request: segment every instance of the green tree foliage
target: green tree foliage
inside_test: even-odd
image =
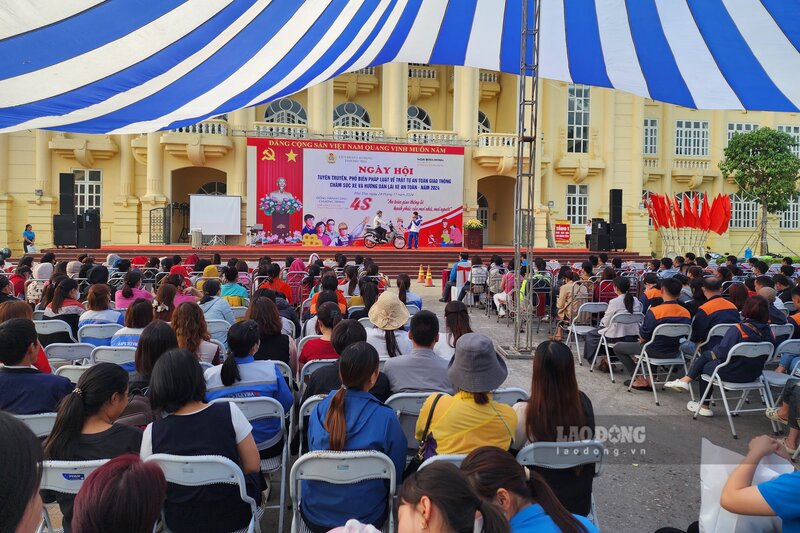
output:
[[[724,158],[718,166],[725,175],[732,176],[739,189],[740,195],[757,200],[761,206],[760,245],[762,254],[768,253],[767,230],[767,214],[780,212],[788,208],[789,202],[797,194],[796,185],[800,171],[800,159],[791,152],[796,143],[791,135],[768,128],[761,128],[747,133],[734,134],[724,152]]]

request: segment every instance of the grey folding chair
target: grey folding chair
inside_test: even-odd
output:
[[[83,483],[92,472],[109,461],[109,459],[87,461],[43,461],[42,466],[42,477],[39,490],[48,490],[64,494],[74,495],[78,493]],[[43,521],[40,525],[37,533],[44,531],[48,533],[55,533],[62,530],[53,527],[47,504],[43,504]]]
[[[78,342],[83,343],[87,339],[111,339],[116,332],[120,329],[122,329],[122,326],[118,324],[88,324],[78,329]]]
[[[134,361],[136,349],[130,347],[108,346],[101,346],[93,349],[91,353],[90,362],[91,364],[95,364],[99,362],[108,362],[120,365]]]
[[[53,343],[43,348],[45,355],[49,361],[54,363],[63,362],[73,363],[78,362],[88,361],[95,346],[87,343]]]
[[[299,441],[299,454],[302,455],[309,445],[305,442],[306,418],[310,416],[314,408],[327,397],[327,395],[319,394],[307,398],[302,404],[299,409],[297,418],[298,422],[297,424]]]
[[[521,388],[515,387],[508,387],[510,388],[498,389],[492,392],[492,398],[496,401],[511,406],[522,401],[526,401],[530,398],[528,392]]]
[[[56,419],[57,413],[53,412],[54,413],[45,413],[21,415],[12,415],[16,418],[21,421],[39,438],[43,438],[49,436],[52,431]]]
[[[80,378],[92,365],[65,365],[61,366],[55,371],[55,375],[65,377],[73,383],[77,383]]]
[[[427,459],[420,464],[418,470],[421,470],[427,466],[433,463],[440,462],[444,462],[452,464],[460,469],[462,463],[465,458],[467,454],[442,454],[440,455],[435,455]]]
[[[385,405],[393,410],[397,416],[408,442],[407,449],[407,454],[416,453],[419,445],[415,435],[417,421],[421,409],[428,397],[436,393],[426,392],[418,393],[395,393],[386,400]]]
[[[690,367],[694,361],[707,346],[711,343],[713,339],[717,338],[721,340],[730,328],[734,327],[736,324],[717,324],[710,329],[705,340],[702,343],[698,343],[688,363],[688,367]]]
[[[650,341],[645,344],[639,357],[627,390],[631,391],[635,379],[639,374],[641,368],[641,374],[650,380],[656,405],[660,405],[657,394],[657,384],[663,384],[667,382],[676,366],[682,366],[685,374],[688,373],[685,357],[678,348],[672,357],[654,357],[651,353],[651,347],[657,338],[673,338],[678,339],[682,342],[691,336],[691,324],[660,324],[654,330]],[[653,373],[653,369],[663,366],[669,367],[665,379],[657,382],[655,377],[658,373]],[[693,392],[690,387],[691,396],[694,400]]]
[[[33,320],[37,334],[38,335],[51,335],[59,333],[67,334],[72,343],[77,342],[73,335],[72,328],[65,321],[56,319],[50,320]]]
[[[612,383],[615,383],[611,356],[609,350],[613,348],[614,344],[609,342],[605,334],[601,334],[601,337],[594,355],[590,368],[590,372],[592,372],[602,347],[604,349]],[[641,324],[644,318],[643,313],[616,313],[611,319],[609,323],[608,330],[612,325],[619,324]]]
[[[565,343],[568,347],[571,339],[574,339],[575,345],[577,362],[582,366],[582,352],[579,343],[579,337],[585,337],[587,333],[595,329],[591,322],[591,317],[606,312],[609,303],[603,302],[589,302],[581,305],[576,316],[572,320],[571,324],[567,327],[568,335]],[[588,321],[580,318],[590,317]]]

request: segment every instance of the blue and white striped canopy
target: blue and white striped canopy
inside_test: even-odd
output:
[[[394,61],[469,66],[514,73],[520,72],[521,0],[0,0],[0,132],[38,128],[94,133],[136,133],[176,127],[288,95],[342,73]],[[541,0],[540,73],[545,78],[615,88],[650,98],[694,108],[799,111],[800,102],[800,0]]]

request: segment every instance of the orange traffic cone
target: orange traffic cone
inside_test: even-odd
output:
[[[428,287],[433,287],[433,281],[431,273],[430,266],[428,266],[427,273],[425,280],[425,286]]]
[[[424,282],[425,278],[425,276],[422,264],[420,264],[417,281],[420,283]]]

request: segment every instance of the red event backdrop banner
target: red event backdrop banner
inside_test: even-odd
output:
[[[463,147],[306,140],[248,138],[248,145],[256,147],[256,223],[263,224],[264,232],[261,241],[266,244],[299,244],[333,246],[362,245],[364,231],[379,210],[383,212],[383,220],[392,224],[406,234],[414,211],[421,215],[423,222],[419,235],[420,247],[461,246],[463,242],[462,224],[463,202]]]

